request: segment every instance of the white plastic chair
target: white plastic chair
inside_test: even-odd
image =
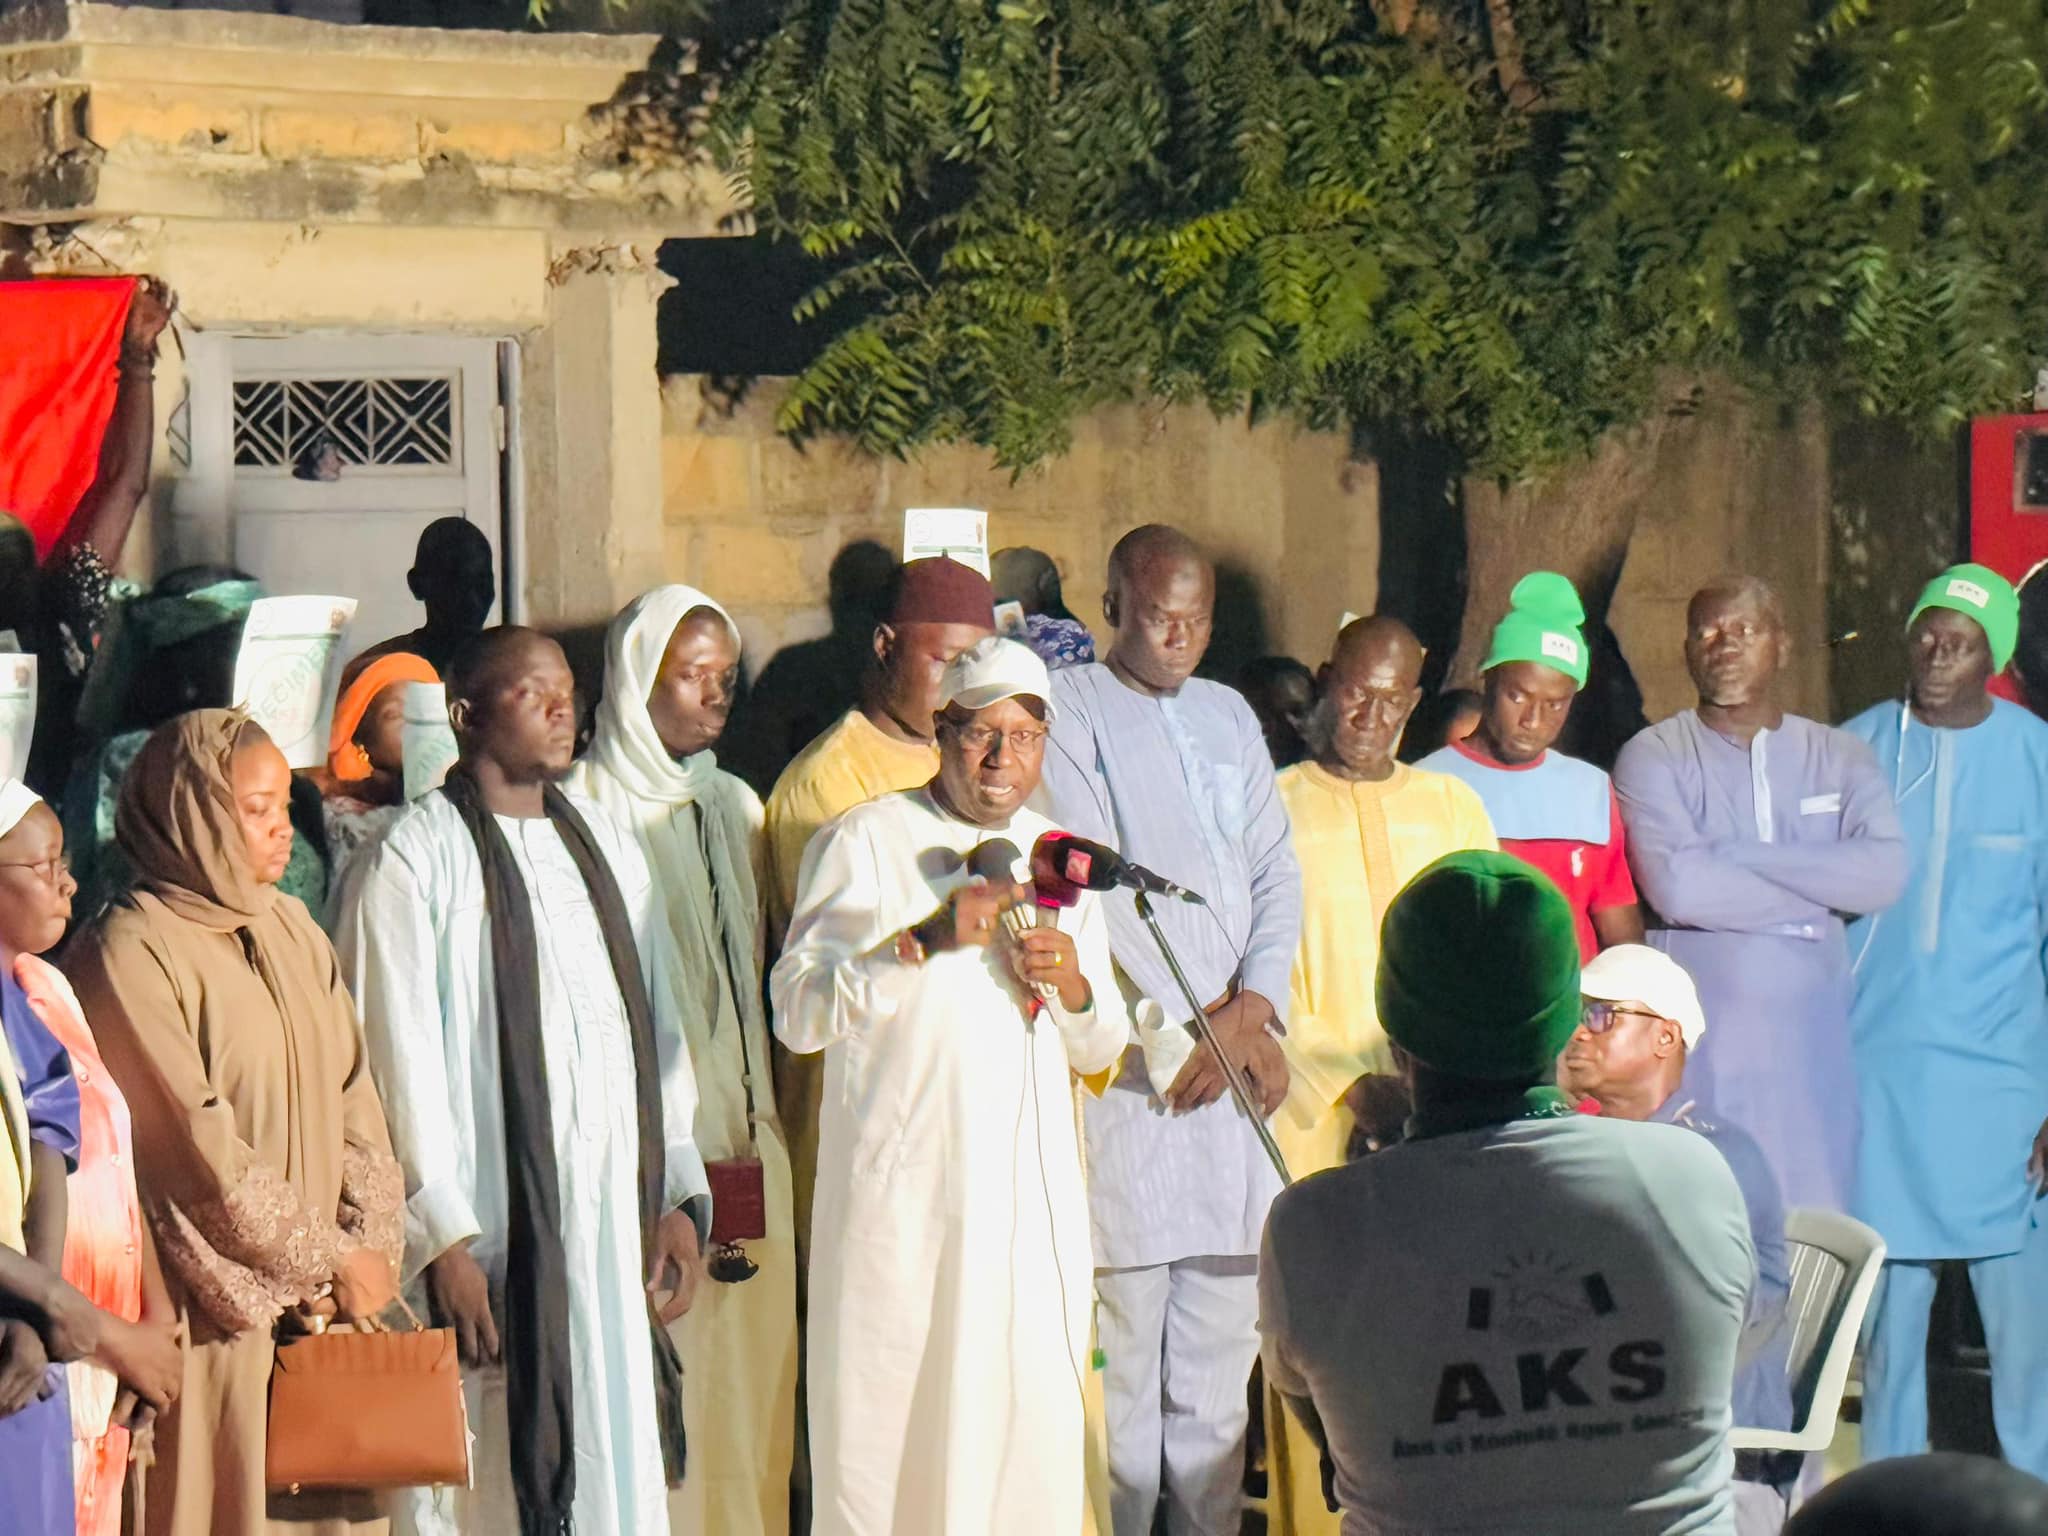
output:
[[[1792,1332],[1788,1350],[1787,1372],[1794,1412],[1791,1431],[1739,1426],[1731,1430],[1730,1443],[1737,1450],[1824,1452],[1835,1437],[1838,1415],[1862,1326],[1887,1248],[1877,1231],[1849,1217],[1820,1209],[1796,1208],[1786,1212],[1786,1235],[1793,1276],[1786,1321]]]

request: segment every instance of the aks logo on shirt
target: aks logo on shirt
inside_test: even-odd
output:
[[[1577,1269],[1546,1254],[1529,1253],[1512,1258],[1467,1293],[1465,1332],[1519,1345],[1507,1367],[1494,1352],[1489,1361],[1472,1359],[1448,1361],[1440,1371],[1431,1422],[1440,1429],[1470,1419],[1484,1421],[1560,1408],[1592,1408],[1599,1402],[1641,1404],[1659,1396],[1666,1386],[1665,1347],[1659,1340],[1631,1340],[1613,1345],[1601,1359],[1592,1345],[1578,1342],[1593,1326],[1620,1311],[1606,1274]]]

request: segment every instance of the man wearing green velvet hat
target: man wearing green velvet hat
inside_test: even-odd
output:
[[[1510,855],[1467,851],[1431,864],[1392,902],[1382,928],[1376,1002],[1415,1106],[1405,1142],[1349,1166],[1309,1176],[1273,1203],[1260,1266],[1262,1355],[1268,1380],[1326,1451],[1328,1486],[1348,1536],[1380,1531],[1484,1531],[1493,1536],[1666,1536],[1679,1532],[1733,1534],[1730,1385],[1755,1267],[1743,1195],[1712,1144],[1680,1127],[1579,1116],[1553,1085],[1557,1057],[1582,1016],[1576,921],[1568,901],[1546,877]]]
[[[2048,1234],[2041,1195],[2048,1089],[2048,723],[1988,693],[1988,681],[2012,659],[2020,606],[2011,584],[1981,565],[1959,565],[1941,573],[1923,591],[1909,620],[1907,699],[1875,706],[1845,728],[1868,744],[1891,783],[1908,852],[1908,883],[1895,907],[1854,924],[1848,935],[1856,982],[1851,1039],[1863,1111],[1854,1212],[1884,1235],[1889,1251],[1870,1314],[1862,1445],[1870,1458],[1921,1453],[1928,1445],[1926,1349],[1939,1260],[1966,1260],[1990,1351],[1993,1416],[2004,1457],[2036,1477],[2048,1477]]]
[[[1496,627],[1484,666],[1484,704],[1479,724],[1464,741],[1454,741],[1423,761],[1421,768],[1461,778],[1480,795],[1502,847],[1551,877],[1571,903],[1581,958],[1588,961],[1604,947],[1643,941],[1644,927],[1627,858],[1620,808],[1608,774],[1591,764],[1552,750],[1589,675],[1583,604],[1569,580],[1554,572],[1538,571],[1521,578],[1510,595],[1510,609]]]

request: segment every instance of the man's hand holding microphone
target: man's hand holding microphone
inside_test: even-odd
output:
[[[1016,881],[1010,873],[1018,856],[1013,845],[995,839],[978,847],[967,857],[972,881],[951,891],[934,913],[898,938],[898,956],[917,964],[930,955],[952,949],[986,947],[1002,935],[1006,935],[1005,955],[1016,977],[1043,999],[1055,997],[1069,1014],[1088,1008],[1093,995],[1081,971],[1072,937],[1053,926],[1034,926],[1030,916],[1039,899],[1032,885]]]

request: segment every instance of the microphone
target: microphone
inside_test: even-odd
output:
[[[979,844],[967,855],[966,866],[970,874],[989,883],[1015,884],[1015,865],[1022,856],[1015,844],[1004,838],[991,838]],[[1005,930],[1013,941],[1020,941],[1024,933],[1037,925],[1021,904],[1013,904],[1002,909],[1001,917]],[[1049,983],[1036,983],[1034,989],[1040,998],[1048,1001],[1058,996],[1058,989]]]
[[[970,875],[991,883],[1015,883],[1014,869],[1016,862],[1021,856],[1015,844],[1004,838],[993,838],[980,843],[967,854],[964,863]]]
[[[1040,838],[1034,847],[1030,863],[1030,879],[1042,926],[1058,927],[1058,915],[1061,910],[1075,906],[1086,888],[1068,879],[1057,866],[1055,833]]]
[[[1105,845],[1064,832],[1042,834],[1034,846],[1032,866],[1035,886],[1040,885],[1041,866],[1050,880],[1102,892],[1120,887],[1199,905],[1207,905],[1202,896],[1130,861]]]

